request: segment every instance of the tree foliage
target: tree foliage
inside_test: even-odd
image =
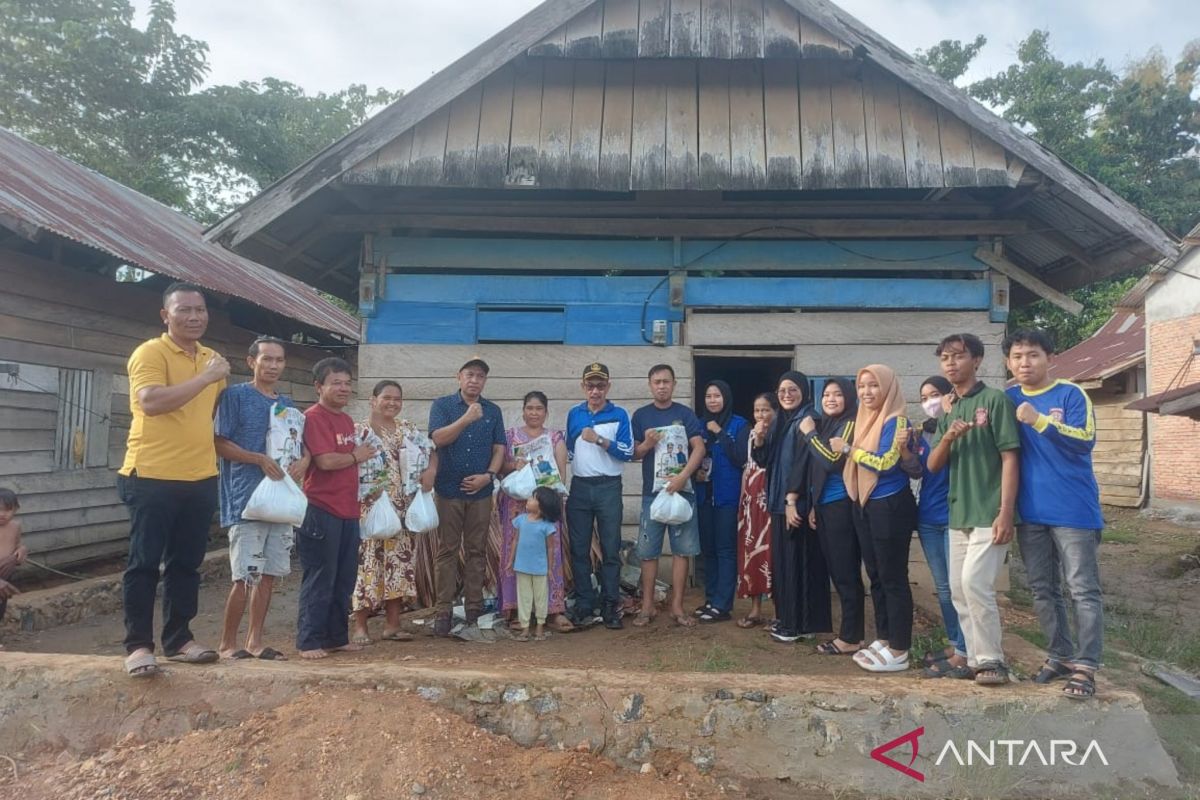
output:
[[[1029,133],[1068,162],[1112,188],[1169,231],[1181,236],[1189,230],[1200,213],[1200,99],[1196,96],[1200,41],[1189,44],[1173,65],[1156,49],[1116,73],[1103,61],[1066,63],[1053,53],[1048,32],[1035,30],[1019,45],[1016,62],[999,73],[969,85],[968,91]],[[1044,327],[1054,332],[1061,348],[1068,348],[1096,332],[1133,279],[1123,276],[1078,289],[1072,296],[1086,307],[1080,316],[1072,316],[1043,300],[1013,313],[1011,325]],[[985,42],[978,36],[972,44],[947,39],[919,54],[920,59],[948,81],[961,78]]]
[[[173,0],[152,0],[144,30],[134,25],[134,10],[129,0],[0,0],[0,124],[137,190],[204,221],[212,221],[366,119],[376,109],[399,95],[354,84],[338,93],[308,95],[298,86],[274,79],[201,89],[208,68],[207,45],[176,31]]]

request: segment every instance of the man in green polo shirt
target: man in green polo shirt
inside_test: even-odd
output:
[[[1017,521],[1016,505],[1019,477],[1019,437],[1014,405],[1003,391],[986,386],[976,375],[985,353],[983,343],[973,334],[957,334],[944,338],[936,351],[943,373],[953,386],[953,393],[943,397],[944,415],[940,418],[927,468],[934,473],[949,464],[949,566],[952,600],[959,615],[968,653],[968,666],[974,670],[977,684],[1002,685],[1009,679],[1001,642],[1001,626],[994,585],[1004,564]]]

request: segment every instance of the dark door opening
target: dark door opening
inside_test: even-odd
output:
[[[694,405],[698,415],[702,415],[704,408],[704,391],[709,381],[718,379],[726,381],[732,389],[734,413],[742,416],[752,423],[754,399],[760,394],[774,392],[778,378],[783,373],[792,368],[793,359],[790,354],[776,350],[765,352],[761,355],[747,355],[745,351],[732,352],[728,355],[698,355],[694,357],[695,392]]]

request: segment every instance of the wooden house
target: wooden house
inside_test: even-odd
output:
[[[454,372],[469,355],[482,354],[493,366],[486,392],[515,424],[524,392],[539,388],[551,396],[551,424],[562,425],[569,405],[580,401],[580,369],[596,359],[614,369],[613,400],[631,409],[647,402],[646,369],[659,361],[674,365],[686,403],[713,377],[730,378],[740,412],[792,365],[813,376],[850,375],[872,361],[896,367],[911,402],[922,379],[937,372],[934,345],[949,332],[975,332],[990,346],[984,376],[1004,381],[999,344],[1010,303],[1042,298],[1078,311],[1065,291],[1160,258],[1175,246],[1168,235],[1105,187],[1079,172],[826,0],[548,0],[452,64],[216,225],[207,235],[241,254],[359,304],[363,319],[362,375],[395,378],[405,384],[409,416],[424,423],[431,399],[455,390]],[[631,465],[624,485],[631,496],[641,488]],[[626,502],[626,522],[636,519],[636,503]]]
[[[1050,366],[1050,377],[1074,382],[1087,392],[1093,404],[1096,421],[1096,442],[1092,456],[1102,504],[1140,508],[1147,499],[1149,471],[1146,425],[1143,413],[1125,408],[1129,403],[1143,396],[1147,385],[1145,358],[1146,329],[1143,309],[1121,308],[1089,339],[1055,356]]]
[[[131,417],[125,361],[139,343],[160,334],[161,290],[172,280],[183,280],[209,288],[211,320],[205,341],[228,357],[237,377],[246,378],[246,346],[257,334],[273,334],[299,343],[291,347],[284,389],[302,402],[314,400],[310,367],[332,347],[336,352],[356,342],[358,321],[299,280],[267,269],[202,239],[203,228],[192,219],[0,128],[0,361],[0,485],[12,487],[20,497],[25,541],[35,559],[55,566],[124,553],[128,536],[127,514],[115,492],[115,470],[121,465]],[[121,281],[131,267],[151,274],[137,282]]]
[[[1152,506],[1200,509],[1200,471],[1196,466],[1196,454],[1200,448],[1200,224],[1185,237],[1177,256],[1159,263],[1121,300],[1121,306],[1144,308],[1146,323],[1145,345],[1148,375],[1147,397],[1129,404],[1128,409],[1146,414],[1149,429],[1151,470],[1150,501]]]

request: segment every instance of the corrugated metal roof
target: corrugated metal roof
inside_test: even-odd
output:
[[[1145,336],[1144,317],[1141,312],[1118,311],[1090,338],[1056,356],[1050,368],[1051,377],[1074,381],[1102,380],[1141,362],[1145,355]]]
[[[359,338],[359,323],[353,316],[331,303],[313,288],[296,279],[246,259],[204,239],[200,223],[152,199],[0,127],[0,213],[109,254],[129,264],[193,283],[222,294],[235,296],[308,325],[355,340]]]

